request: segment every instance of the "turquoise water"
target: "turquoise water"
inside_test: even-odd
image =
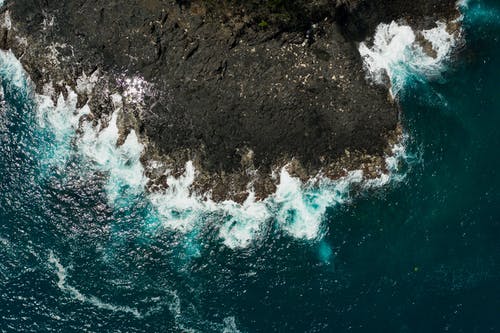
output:
[[[414,156],[403,180],[354,193],[348,201],[342,189],[334,199],[324,199],[327,192],[310,192],[292,202],[296,209],[281,209],[290,202],[283,199],[279,211],[286,215],[285,225],[272,218],[264,225],[229,223],[228,232],[259,229],[259,238],[249,238],[248,246],[230,247],[218,227],[234,220],[234,216],[216,212],[203,215],[204,223],[183,232],[161,227],[155,205],[132,182],[120,183],[120,175],[109,170],[118,165],[127,176],[133,175],[133,154],[125,154],[128,160],[108,159],[93,164],[82,151],[62,106],[60,118],[38,111],[32,87],[4,57],[0,66],[4,94],[0,118],[0,331],[177,332],[182,331],[223,332],[338,332],[346,331],[389,332],[484,332],[500,330],[500,157],[496,156],[500,141],[500,87],[500,5],[494,1],[470,1],[465,12],[465,45],[457,51],[440,76],[431,78],[402,66],[395,67],[395,75],[405,80],[398,94],[404,111],[403,124],[408,135],[407,156]],[[318,215],[329,204],[317,235],[308,228],[314,221],[298,219],[301,204],[308,217]],[[186,210],[168,210],[175,222],[192,219],[197,203],[191,203]],[[237,217],[255,214],[250,207]]]

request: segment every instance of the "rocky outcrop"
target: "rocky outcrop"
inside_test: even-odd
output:
[[[40,90],[46,93],[65,91],[67,85],[78,91],[80,106],[88,102],[96,119],[112,112],[111,93],[118,92],[124,96],[126,104],[120,120],[124,136],[133,127],[146,145],[144,164],[153,159],[164,163],[162,167],[148,169],[154,184],[162,184],[165,168],[180,172],[187,160],[193,160],[199,172],[196,185],[199,191],[213,190],[214,199],[243,198],[248,184],[252,183],[261,198],[274,189],[272,171],[292,161],[291,171],[305,179],[321,172],[336,178],[348,169],[365,168],[376,174],[383,171],[383,157],[391,141],[398,137],[399,107],[389,98],[387,88],[373,85],[366,81],[356,43],[372,33],[378,23],[401,17],[416,25],[429,25],[438,18],[456,16],[454,1],[430,0],[410,3],[406,1],[350,0],[287,1],[283,0],[224,1],[134,0],[123,1],[51,0],[16,0],[7,2],[2,11],[11,18],[12,28],[3,28],[1,47],[13,49]],[[77,81],[93,76],[93,89],[84,89]]]

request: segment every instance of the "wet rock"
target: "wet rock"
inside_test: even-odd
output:
[[[276,180],[271,174],[292,160],[291,169],[304,180],[320,172],[333,177],[367,164],[365,156],[379,157],[367,171],[371,173],[380,168],[380,160],[399,124],[399,108],[388,96],[387,87],[373,85],[366,80],[356,43],[371,34],[379,23],[401,18],[422,27],[439,17],[451,17],[456,14],[454,1],[428,0],[418,2],[373,0],[329,1],[217,1],[131,0],[118,2],[77,0],[59,1],[7,0],[3,11],[9,10],[13,29],[1,28],[0,47],[13,49],[40,90],[46,83],[74,87],[84,73],[100,73],[91,90],[79,93],[78,106],[88,103],[96,120],[107,117],[114,109],[110,94],[121,94],[125,100],[119,123],[122,143],[131,129],[135,130],[146,147],[143,161],[156,160],[174,173],[181,172],[187,160],[193,160],[199,172],[195,186],[201,192],[211,189],[217,201],[232,197],[242,201],[250,182],[260,198],[274,190]],[[164,184],[164,173],[150,172],[161,178],[153,184]]]

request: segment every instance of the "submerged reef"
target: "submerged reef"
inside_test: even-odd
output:
[[[359,43],[374,35],[378,24],[401,20],[417,30],[434,28],[438,20],[445,22],[450,32],[457,28],[453,23],[459,14],[453,0],[430,0],[411,2],[400,0],[320,0],[316,1],[284,0],[241,0],[207,1],[133,0],[119,2],[75,0],[58,1],[7,0],[2,8],[1,48],[10,49],[20,60],[36,86],[37,92],[53,99],[76,92],[78,108],[89,107],[84,117],[101,126],[115,120],[120,134],[117,145],[123,144],[130,133],[136,134],[144,148],[141,158],[151,190],[168,187],[167,177],[184,173],[188,160],[197,170],[192,190],[198,193],[208,193],[217,201],[228,199],[243,202],[251,189],[260,200],[276,190],[277,172],[285,165],[290,174],[306,181],[320,174],[334,179],[347,175],[348,171],[361,169],[367,177],[378,177],[387,171],[386,159],[401,136],[399,107],[391,94],[388,80],[368,81],[358,49]],[[438,52],[422,39],[422,46],[431,54]]]

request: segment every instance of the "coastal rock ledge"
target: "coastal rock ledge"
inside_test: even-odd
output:
[[[198,173],[192,190],[202,194],[210,190],[213,200],[244,200],[250,186],[261,200],[274,191],[276,186],[275,172],[286,165],[290,174],[306,180],[321,174],[335,179],[354,169],[362,169],[368,177],[376,177],[385,172],[385,159],[392,145],[400,139],[399,107],[389,94],[388,87],[372,84],[367,79],[357,45],[372,35],[379,23],[401,20],[418,29],[432,28],[437,19],[450,22],[458,16],[454,0],[314,0],[221,0],[217,1],[133,0],[120,1],[100,0],[6,0],[1,10],[2,18],[0,48],[11,50],[20,60],[36,86],[37,92],[56,99],[62,93],[65,97],[71,89],[78,94],[78,108],[88,104],[92,113],[86,117],[105,122],[115,110],[113,96],[120,95],[124,101],[118,119],[121,139],[116,144],[121,144],[132,129],[145,147],[142,160],[150,180],[149,189],[167,186],[166,169],[173,175],[182,174],[187,161],[192,161]]]

